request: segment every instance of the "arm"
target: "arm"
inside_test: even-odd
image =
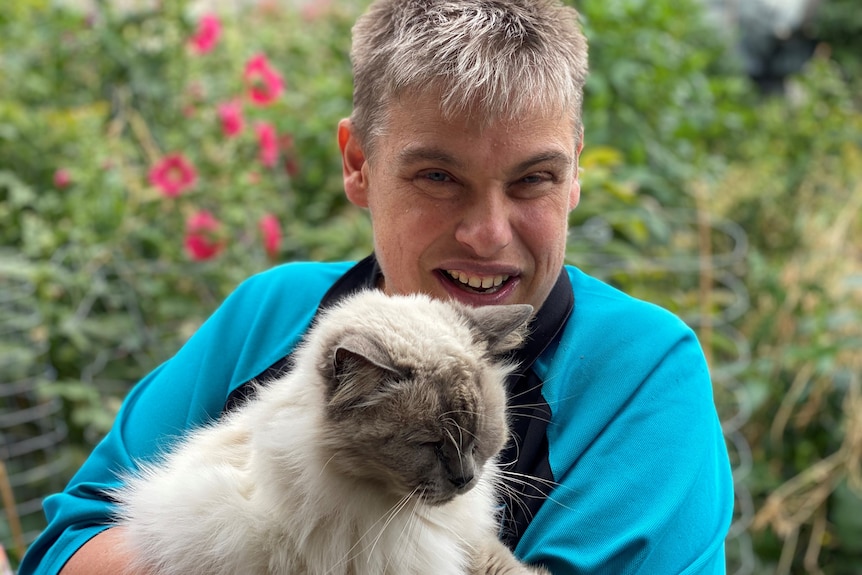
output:
[[[125,554],[120,552],[122,541],[121,527],[114,527],[101,532],[88,541],[75,553],[61,570],[60,575],[116,575],[125,573],[126,564],[132,559]],[[146,575],[141,572],[133,575]]]
[[[298,282],[291,266],[283,266],[250,279],[240,286],[179,351],[176,355],[139,382],[126,397],[110,432],[96,447],[63,491],[47,497],[43,505],[49,524],[27,551],[19,569],[19,575],[55,575],[63,569],[64,575],[79,572],[94,574],[97,567],[115,575],[122,572],[116,569],[125,559],[118,551],[119,532],[110,529],[113,507],[104,490],[118,486],[118,474],[135,467],[137,462],[151,458],[183,432],[219,416],[230,391],[238,385],[256,376],[289,351],[299,338],[314,314],[321,295],[331,283],[332,276],[313,275],[301,268]],[[332,267],[329,272],[337,277],[344,269]]]

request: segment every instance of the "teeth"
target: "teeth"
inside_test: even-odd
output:
[[[509,279],[510,276],[506,275],[486,276],[487,277],[471,276],[463,272],[457,271],[447,271],[448,275],[462,284],[463,284],[475,289],[488,289],[494,287],[499,287],[504,282]]]

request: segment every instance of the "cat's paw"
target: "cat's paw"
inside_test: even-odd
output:
[[[487,542],[481,553],[475,557],[473,566],[470,570],[469,575],[552,575],[550,571],[541,566],[529,565],[522,563],[513,555],[509,549],[498,540],[494,539]]]

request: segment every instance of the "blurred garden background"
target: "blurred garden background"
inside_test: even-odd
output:
[[[366,0],[221,2],[16,0],[0,6],[0,541],[13,564],[43,525],[40,497],[60,488],[109,426],[124,394],[137,379],[171,355],[243,278],[284,261],[356,259],[371,250],[366,215],[348,205],[343,197],[334,126],[350,112],[349,29]],[[862,574],[862,79],[862,8],[857,0],[569,0],[580,10],[591,45],[591,75],[587,86],[581,205],[572,215],[569,261],[635,295],[672,309],[697,329],[713,370],[716,397],[734,466],[738,510],[727,542],[728,574]]]

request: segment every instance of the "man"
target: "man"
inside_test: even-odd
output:
[[[550,0],[378,0],[354,27],[354,112],[337,126],[345,190],[350,202],[369,211],[374,231],[374,254],[356,265],[303,263],[281,266],[247,280],[173,358],[149,375],[129,394],[112,430],[63,492],[45,501],[50,524],[25,559],[20,573],[120,573],[125,559],[116,547],[118,528],[109,529],[111,507],[101,490],[116,484],[115,473],[153,455],[180,432],[214,419],[243,400],[250,380],[284,369],[316,310],[357,289],[374,288],[390,293],[422,292],[475,306],[529,302],[537,311],[529,341],[516,355],[521,367],[509,383],[514,441],[503,454],[508,480],[500,536],[524,562],[543,564],[554,574],[724,574],[723,541],[730,523],[733,500],[727,453],[715,411],[707,366],[693,333],[668,312],[628,297],[564,263],[568,214],[579,203],[578,158],[582,146],[581,99],[586,73],[586,47],[574,11]]]

